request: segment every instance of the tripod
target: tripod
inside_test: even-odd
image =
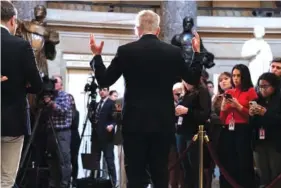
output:
[[[43,112],[47,109],[46,108],[44,105],[43,107],[39,108],[37,115],[36,115],[34,124],[32,132],[30,137],[23,152],[19,168],[19,173],[20,171],[22,175],[21,177],[17,177],[19,178],[19,183],[17,184],[21,187],[25,187],[25,185],[23,185],[24,181],[26,178],[26,174],[29,169],[30,169],[28,166],[30,163],[31,156],[32,152],[30,149],[31,145],[34,141],[35,135],[36,135],[42,113]],[[49,116],[48,115],[48,119],[51,130],[54,137],[57,149],[61,162],[64,163],[59,141],[57,135],[55,131],[54,125],[51,117]],[[42,170],[48,170],[48,167],[47,169],[43,169],[39,167],[39,165],[35,167],[35,163],[33,160],[32,163],[31,169],[32,169],[36,170],[36,182],[35,180],[36,188],[39,184],[38,180],[39,176],[39,171]],[[27,160],[28,153],[30,155]],[[24,166],[26,163],[26,168],[24,168]]]
[[[93,108],[91,107],[94,107],[96,104],[96,94],[91,94],[93,93],[89,94],[88,98],[87,107],[87,113],[84,121],[83,126],[81,137],[81,141],[83,139],[87,125],[88,119],[89,121],[89,116],[91,115],[90,112],[92,112]],[[91,97],[91,102],[89,102],[89,100]]]

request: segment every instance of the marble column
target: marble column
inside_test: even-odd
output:
[[[197,8],[197,4],[195,0],[191,1],[182,0],[178,0],[176,1],[163,1],[161,5],[162,7],[161,28],[162,32],[161,33],[162,38],[165,42],[170,43],[174,35],[177,34],[181,33],[183,29],[182,26],[182,21],[184,17],[189,16],[193,18],[196,26]]]
[[[34,7],[37,5],[42,5],[47,6],[47,1],[12,1],[14,5],[17,9],[18,13],[18,18],[24,20],[30,20],[34,18]]]

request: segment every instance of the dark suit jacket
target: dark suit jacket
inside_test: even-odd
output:
[[[1,75],[9,77],[7,81],[1,83],[1,136],[17,136],[24,135],[28,131],[27,118],[26,105],[27,83],[31,84],[30,92],[37,93],[41,91],[42,85],[42,81],[37,68],[35,59],[33,51],[29,43],[18,37],[11,35],[6,29],[1,27]]]
[[[110,132],[107,131],[106,128],[109,125],[113,125],[115,128],[115,121],[113,115],[113,114],[115,107],[115,102],[108,98],[104,103],[101,109],[101,110],[97,124],[94,123],[93,126],[93,132],[92,136],[98,138],[98,140],[107,141],[112,142],[113,140],[114,133],[114,129]],[[97,108],[99,104],[98,102],[95,109],[95,113]]]
[[[115,83],[119,77],[123,74],[125,81],[125,87],[123,111],[123,126],[122,131],[145,132],[169,132],[174,129],[175,115],[175,107],[174,107],[172,90],[173,84],[178,81],[178,78],[188,77],[192,78],[191,69],[187,70],[181,54],[181,49],[175,46],[162,42],[154,35],[148,35],[141,36],[139,40],[119,47],[117,53],[110,66],[106,69],[103,63],[100,55],[96,55],[91,62],[92,68],[94,65],[96,79],[101,87],[107,87]],[[196,53],[194,61],[200,61],[192,65],[199,65],[202,57]]]

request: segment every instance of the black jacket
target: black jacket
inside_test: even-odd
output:
[[[7,81],[1,83],[1,136],[19,136],[25,134],[30,127],[27,123],[26,100],[26,95],[28,91],[33,93],[37,93],[41,90],[42,86],[42,82],[37,68],[35,59],[33,51],[29,43],[18,37],[11,35],[6,29],[1,27],[1,75],[9,77]],[[27,84],[32,86],[27,90]]]
[[[178,126],[178,128],[177,132],[184,135],[189,137],[193,137],[198,131],[198,126],[201,125],[206,125],[207,120],[210,118],[211,110],[211,98],[208,89],[204,87],[200,86],[196,91],[189,94],[188,93],[184,96],[182,101],[180,104],[188,108],[188,113],[184,115],[183,116],[183,121],[181,126]]]
[[[258,96],[260,97],[256,100],[258,104],[259,104],[267,109],[266,113],[262,116],[256,115],[252,117],[250,117],[250,125],[253,126],[254,134],[254,138],[253,143],[254,147],[258,144],[264,141],[271,141],[275,146],[277,151],[281,152],[281,100],[281,96],[279,91],[274,94],[274,95],[269,98],[271,99],[263,99],[265,98]],[[261,128],[265,129],[265,140],[260,140],[259,137],[259,129]]]
[[[94,66],[96,77],[98,82],[101,87],[107,87],[115,83],[122,74],[125,80],[125,87],[123,111],[123,125],[122,132],[169,132],[174,129],[175,114],[174,107],[172,89],[173,85],[178,81],[178,78],[184,78],[190,83],[198,81],[201,74],[201,65],[200,63],[202,58],[200,54],[195,54],[194,64],[195,69],[187,69],[181,54],[181,49],[175,46],[162,42],[154,35],[148,35],[141,36],[139,40],[119,47],[116,55],[107,70],[104,65],[101,56],[95,56],[91,62],[92,67]]]

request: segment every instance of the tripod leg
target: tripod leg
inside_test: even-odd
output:
[[[22,157],[20,165],[20,170],[23,166],[25,161],[29,150],[32,142],[33,142],[35,134],[36,134],[36,131],[38,127],[39,122],[41,115],[43,109],[39,109],[38,115],[37,116],[35,120],[35,122],[31,135],[24,151]]]
[[[58,152],[58,154],[62,163],[64,164],[64,160],[63,155],[61,150],[61,146],[56,132],[54,128],[54,126],[53,122],[51,118],[49,118],[49,120],[51,127],[52,131],[55,141]]]
[[[51,118],[49,118],[50,126],[52,133],[52,137],[50,134],[55,145],[55,147],[51,155],[53,155],[52,158],[52,162],[56,163],[53,169],[55,169],[57,164],[58,169],[60,173],[60,177],[58,179],[61,187],[65,187],[68,185],[71,178],[71,155],[70,151],[71,135],[71,129],[59,132],[55,130],[53,122]],[[54,158],[58,158],[58,160],[56,159]],[[54,172],[57,170],[53,171]]]
[[[39,120],[40,120],[43,109],[39,109],[37,116],[36,116],[32,132],[30,137],[26,145],[22,155],[20,164],[19,169],[19,174],[18,172],[19,178],[19,183],[20,187],[22,185],[25,178],[29,162],[30,162],[31,156],[31,152],[27,161],[27,156],[30,150],[30,147],[33,141],[36,134],[37,129],[39,124]],[[26,169],[22,170],[25,163],[26,165]],[[22,174],[22,175],[20,178],[20,174]],[[20,172],[22,171],[22,173]]]
[[[87,124],[89,117],[89,109],[88,107],[86,118],[83,124],[83,128],[81,136],[81,140],[84,136]]]

